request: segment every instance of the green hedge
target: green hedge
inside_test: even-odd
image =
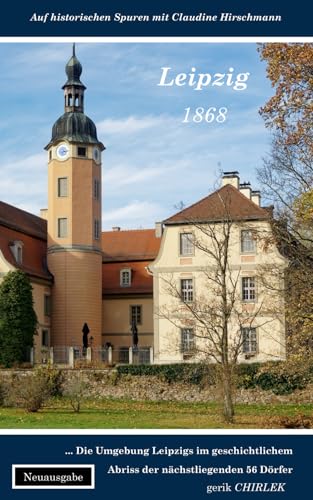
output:
[[[305,388],[309,382],[313,381],[313,377],[312,366],[308,365],[305,369],[303,365],[295,365],[287,361],[283,362],[271,362],[264,364],[238,365],[238,386],[243,387],[248,389],[258,387],[264,390],[269,390],[278,395],[290,394],[296,390]]]
[[[245,389],[258,388],[265,390],[269,390],[278,395],[288,394],[296,390],[305,388],[308,383],[313,381],[313,370],[311,365],[304,371],[302,366],[297,367],[289,365],[288,361],[284,362],[275,362],[263,364],[258,363],[244,364],[237,365],[236,370],[236,385]],[[205,384],[212,385],[216,384],[217,380],[219,366],[212,364],[170,364],[168,365],[132,365],[118,366],[117,371],[118,377],[122,375],[139,376],[156,376],[169,383],[182,382],[201,386]]]
[[[241,364],[237,365],[236,370],[237,378],[236,382],[238,387],[242,387],[248,389],[256,387],[257,383],[257,376],[261,366],[260,363],[253,363],[249,364]]]
[[[183,382],[198,385],[202,384],[204,382],[214,386],[216,374],[216,365],[198,364],[170,364],[168,365],[132,365],[118,366],[117,369],[118,375],[156,376],[170,383],[177,382]]]

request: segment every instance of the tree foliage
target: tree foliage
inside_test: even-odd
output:
[[[308,43],[266,43],[259,46],[260,58],[267,63],[267,74],[276,92],[260,110],[266,125],[273,132],[272,149],[258,172],[259,181],[263,184],[265,196],[276,204],[276,216],[280,222],[276,226],[276,235],[283,251],[291,262],[286,281],[286,314],[288,329],[288,341],[287,348],[290,356],[301,360],[313,355],[313,282],[312,278],[313,264],[313,133],[312,122],[313,100],[313,43]]]
[[[0,364],[9,367],[16,363],[24,362],[27,349],[33,347],[33,337],[36,332],[37,318],[33,306],[32,287],[29,279],[23,271],[17,271],[9,272],[4,278],[0,286]]]
[[[313,43],[264,43],[259,46],[260,58],[267,63],[267,75],[275,91],[274,95],[270,98],[260,110],[261,115],[264,119],[266,125],[273,133],[272,148],[270,153],[259,173],[260,179],[265,187],[267,196],[272,199],[292,218],[294,214],[294,202],[302,199],[303,195],[311,192],[313,185],[313,130],[312,123],[313,101]]]
[[[285,136],[286,144],[302,146],[303,153],[307,148],[312,155],[313,149],[313,138],[312,123],[313,101],[312,97],[313,85],[313,43],[263,43],[259,48],[261,59],[267,62],[267,75],[275,89],[275,93],[268,101],[260,111],[265,121],[266,125],[279,131]]]

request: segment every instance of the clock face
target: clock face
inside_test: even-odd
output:
[[[66,159],[68,157],[69,153],[69,148],[67,144],[65,143],[63,143],[59,145],[56,150],[56,155],[57,153],[58,158],[62,159]]]
[[[93,157],[95,161],[99,161],[100,157],[100,153],[98,148],[96,147],[94,147],[93,150]]]

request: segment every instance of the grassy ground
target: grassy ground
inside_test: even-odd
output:
[[[293,417],[301,414],[309,417],[313,417],[313,404],[296,405],[292,404],[262,405],[258,404],[244,405],[237,405],[235,421],[233,425],[226,425],[221,416],[221,409],[217,404],[209,403],[146,402],[118,400],[89,401],[83,404],[81,412],[77,414],[72,411],[70,405],[64,400],[53,400],[44,408],[37,413],[27,413],[23,409],[5,408],[0,408],[0,428],[4,429],[23,428],[66,428],[103,429],[107,428],[124,429],[192,429],[225,428],[277,428],[279,418],[284,416]]]

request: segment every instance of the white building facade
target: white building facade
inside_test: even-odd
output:
[[[192,362],[204,360],[213,362],[220,361],[225,352],[226,341],[228,359],[242,362],[260,362],[285,359],[285,323],[283,290],[284,286],[284,271],[289,263],[279,252],[271,231],[271,210],[260,207],[260,193],[251,190],[250,184],[240,184],[238,172],[224,173],[222,188],[163,222],[164,230],[159,254],[151,267],[154,278],[154,347],[155,363],[172,363],[186,361]]]

